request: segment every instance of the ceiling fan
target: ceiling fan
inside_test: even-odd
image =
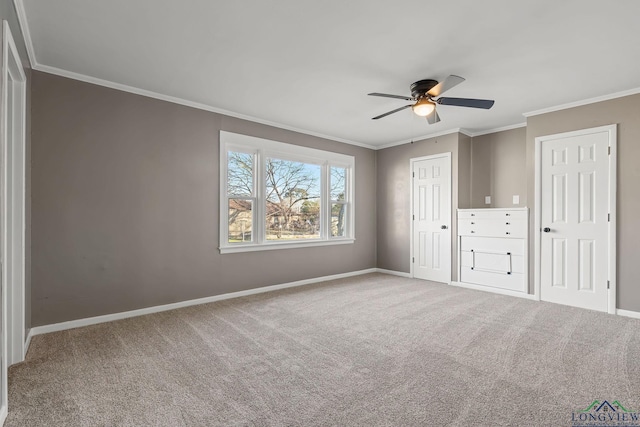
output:
[[[426,117],[428,124],[435,124],[441,120],[436,110],[436,104],[455,106],[489,109],[494,105],[494,100],[475,99],[465,98],[440,97],[443,93],[452,88],[465,81],[462,77],[451,75],[441,82],[430,79],[420,80],[410,85],[411,97],[379,93],[369,93],[368,96],[375,96],[399,99],[415,102],[413,104],[409,104],[372,118],[376,120],[411,107],[416,115]]]

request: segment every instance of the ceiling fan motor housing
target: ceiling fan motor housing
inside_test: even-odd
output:
[[[424,97],[427,92],[436,85],[438,84],[438,81],[430,79],[424,79],[426,80],[421,80],[414,83],[410,86],[411,94],[416,99]]]

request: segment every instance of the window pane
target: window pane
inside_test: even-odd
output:
[[[253,173],[254,155],[252,154],[229,151],[228,154],[228,179],[227,181],[228,195],[233,196],[253,196]]]
[[[346,229],[345,224],[347,218],[346,213],[347,205],[340,203],[333,203],[331,211],[331,237],[344,237]]]
[[[346,169],[338,167],[330,167],[330,196],[331,200],[338,201],[345,200],[346,186]]]
[[[252,216],[253,204],[251,200],[239,199],[229,199],[228,215],[229,219],[228,243],[233,243],[252,242]]]
[[[320,238],[320,200],[321,166],[312,164],[271,158],[266,158],[266,240],[286,240],[316,238]]]

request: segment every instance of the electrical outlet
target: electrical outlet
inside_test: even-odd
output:
[[[490,205],[491,203],[491,196],[485,196],[485,204]]]
[[[519,205],[520,202],[519,195],[513,195],[513,204],[515,205]]]

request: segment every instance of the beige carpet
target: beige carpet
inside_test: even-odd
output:
[[[380,274],[374,274],[199,306],[35,337],[25,363],[10,368],[8,426],[414,426],[453,425],[570,426],[572,414],[597,400],[619,401],[629,411],[640,410],[640,320]]]

